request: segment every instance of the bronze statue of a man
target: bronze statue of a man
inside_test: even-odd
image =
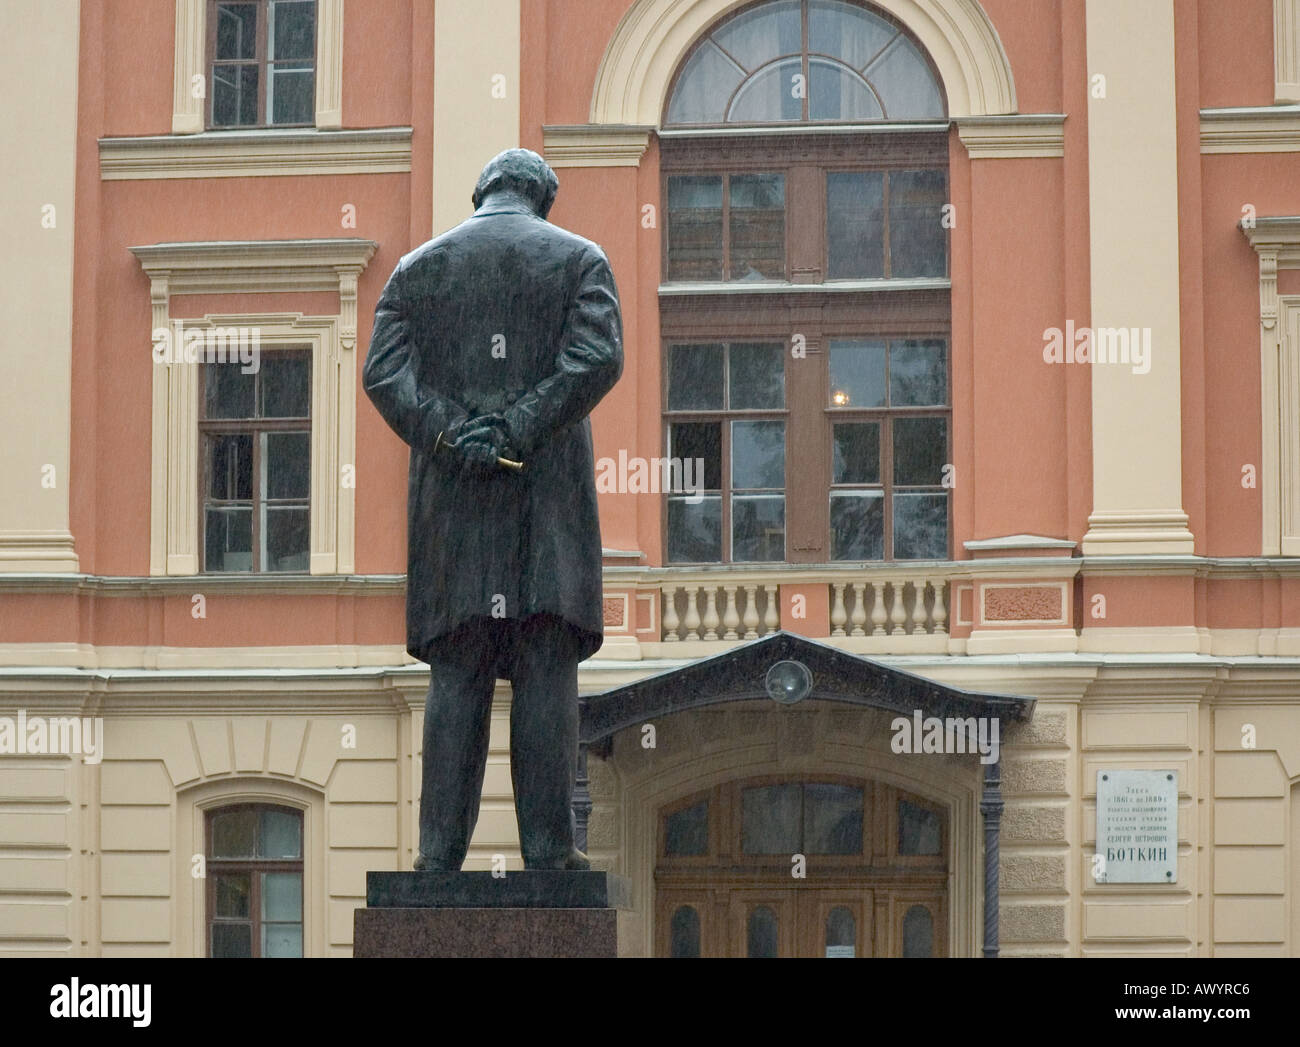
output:
[[[513,148],[490,160],[476,183],[473,216],[403,257],[382,291],[363,374],[364,388],[385,420],[410,447],[406,649],[431,667],[423,734],[423,777],[417,869],[459,870],[476,823],[487,754],[492,693],[498,677],[512,682],[511,767],[522,853],[529,869],[586,869],[589,863],[575,845],[571,800],[577,760],[577,665],[602,643],[601,554],[589,413],[618,380],[623,366],[620,308],[609,261],[597,245],[546,221],[558,188],[558,177],[537,153]]]

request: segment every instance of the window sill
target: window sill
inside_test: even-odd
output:
[[[660,284],[658,292],[661,297],[673,297],[697,295],[734,295],[803,293],[832,294],[921,290],[948,290],[952,287],[950,278],[901,278],[891,279],[839,280],[820,283],[800,284],[783,281],[676,282]]]
[[[101,180],[125,180],[393,173],[410,172],[412,128],[405,127],[326,131],[315,128],[276,128],[212,131],[193,134],[99,139]]]

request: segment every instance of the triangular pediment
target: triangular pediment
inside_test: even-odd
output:
[[[762,700],[774,705],[765,683],[769,669],[778,661],[796,661],[807,667],[813,679],[806,700],[823,700],[893,711],[910,717],[919,709],[925,717],[995,717],[1004,724],[1030,719],[1036,700],[1030,697],[970,691],[954,688],[790,632],[780,631],[713,656],[581,700],[581,742],[599,750],[618,732],[673,713],[728,702]]]

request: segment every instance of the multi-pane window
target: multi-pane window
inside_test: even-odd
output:
[[[944,95],[929,59],[889,15],[854,0],[763,0],[727,16],[700,38],[673,81],[661,136],[663,256],[660,320],[664,341],[665,439],[670,455],[704,458],[704,490],[690,498],[674,488],[665,498],[665,550],[667,563],[780,562],[814,563],[946,559],[950,553],[951,446],[948,133]]]
[[[833,171],[826,174],[827,211],[826,232],[828,253],[826,274],[828,279],[936,277],[946,276],[946,234],[941,217],[946,198],[946,171],[932,170]]]
[[[665,278],[671,282],[786,280],[797,265],[789,259],[790,225],[825,249],[815,268],[826,280],[940,278],[947,276],[947,232],[943,221],[948,179],[942,168],[826,170],[823,181],[787,207],[787,171],[670,174],[666,180]]]
[[[668,348],[668,457],[681,464],[681,475],[697,478],[693,489],[668,495],[668,554],[672,561],[781,561],[785,554],[785,352],[781,342],[675,344]],[[702,477],[696,463],[702,463]]]
[[[831,413],[832,486],[830,496],[831,560],[944,559],[948,550],[948,492],[952,479],[944,473],[948,462],[947,345],[943,339],[830,339],[828,407]]]
[[[786,277],[785,220],[785,177],[779,173],[672,175],[667,182],[668,212],[668,280],[778,280]]]
[[[744,9],[721,22],[696,45],[675,80],[666,113],[666,123],[692,125],[849,121],[920,120],[943,118],[945,106],[941,86],[926,56],[902,30],[883,13],[847,0],[771,0]]]
[[[260,354],[256,370],[238,361],[204,364],[201,395],[200,446],[202,477],[203,570],[211,572],[306,572],[310,567],[311,353],[306,349],[278,349]]]
[[[207,814],[207,900],[208,956],[216,958],[297,957],[303,956],[303,882],[302,813],[295,809],[264,805],[240,805],[213,810]]]
[[[311,125],[315,115],[316,0],[212,0],[208,7],[208,48],[210,69],[208,127],[217,128]]]

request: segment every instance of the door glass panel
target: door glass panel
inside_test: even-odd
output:
[[[696,910],[690,906],[681,906],[674,912],[671,923],[671,957],[676,958],[699,958],[701,943],[700,919]]]
[[[915,905],[908,910],[903,921],[903,958],[930,958],[933,952],[933,918],[928,908],[921,905]]]
[[[707,800],[669,815],[665,820],[665,854],[671,856],[697,856],[706,855],[709,850],[709,806]]]
[[[906,801],[899,801],[899,836],[898,847],[900,855],[937,855],[941,853],[942,825],[940,814]]]
[[[851,958],[856,956],[856,920],[851,910],[842,906],[837,906],[830,911],[827,917],[825,932],[825,957],[830,958]]]
[[[802,791],[798,784],[783,784],[779,785],[753,787],[742,790],[742,851],[754,855],[776,854],[789,855],[800,852]]]
[[[777,916],[768,906],[758,906],[750,912],[747,927],[747,957],[752,958],[778,958],[778,938],[779,930]]]
[[[830,784],[809,784],[804,787],[804,851],[809,854],[836,855],[861,854],[863,847],[863,810],[864,796],[862,788]]]

